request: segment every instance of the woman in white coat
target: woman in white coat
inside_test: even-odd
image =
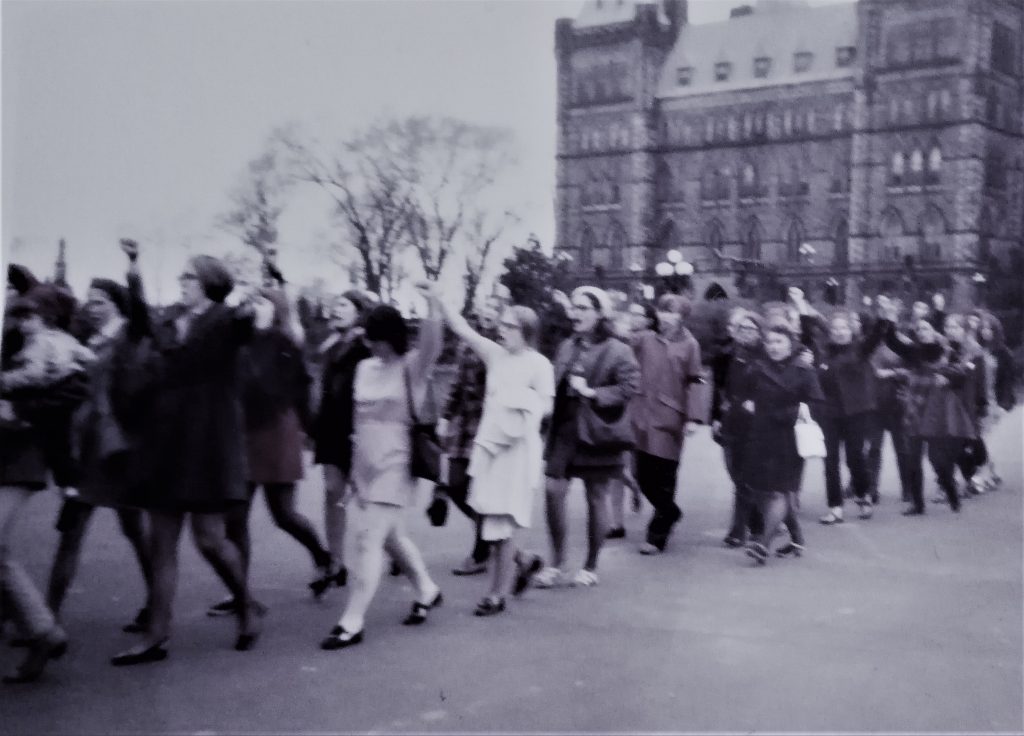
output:
[[[541,420],[551,411],[555,391],[553,367],[535,348],[539,321],[533,310],[522,306],[509,306],[502,313],[499,324],[499,343],[485,338],[474,331],[462,316],[432,295],[445,320],[454,332],[478,354],[487,366],[486,391],[481,422],[472,448],[468,470],[470,481],[468,503],[482,518],[482,539],[492,544],[493,575],[488,595],[481,600],[474,613],[479,617],[504,612],[506,593],[521,591],[525,586],[517,581],[513,592],[513,581],[516,575],[524,582],[541,567],[540,558],[535,556],[527,560],[517,551],[512,541],[514,530],[530,526],[533,501],[543,484],[543,441],[541,435]]]

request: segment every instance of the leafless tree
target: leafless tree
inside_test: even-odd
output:
[[[510,211],[504,211],[496,222],[488,213],[480,209],[471,219],[466,229],[466,247],[464,251],[465,264],[463,276],[464,291],[463,314],[468,314],[472,309],[481,280],[494,247],[510,225],[519,222],[519,218]]]
[[[236,235],[265,259],[272,254],[278,237],[277,222],[284,208],[289,180],[282,168],[281,156],[272,138],[265,152],[249,163],[243,179],[231,194],[231,209],[218,220],[218,225]]]

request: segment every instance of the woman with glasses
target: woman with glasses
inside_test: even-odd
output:
[[[142,450],[148,471],[146,494],[138,503],[150,514],[154,573],[150,623],[141,643],[112,658],[114,666],[127,666],[163,660],[168,656],[167,644],[171,633],[172,605],[177,585],[179,541],[186,515],[189,519],[197,548],[238,602],[236,651],[250,650],[260,635],[263,610],[249,595],[241,551],[226,538],[225,513],[237,505],[246,503],[248,497],[239,353],[252,337],[254,313],[251,303],[240,304],[242,296],[234,291],[234,279],[219,259],[202,255],[191,258],[180,276],[181,300],[152,327],[159,352],[159,383]]]
[[[574,334],[559,346],[554,363],[556,390],[554,407],[546,445],[546,513],[552,553],[551,564],[532,577],[535,586],[547,589],[567,581],[565,575],[567,523],[566,500],[570,480],[578,477],[584,483],[588,513],[587,554],[583,567],[569,580],[571,584],[590,588],[600,582],[596,572],[599,554],[607,533],[607,491],[611,481],[622,473],[626,450],[634,444],[634,438],[626,410],[630,397],[637,391],[639,368],[631,348],[613,335],[611,321],[611,300],[605,292],[595,287],[583,286],[572,292],[570,315]]]
[[[501,313],[498,325],[499,341],[495,342],[474,331],[463,317],[443,302],[438,301],[442,315],[449,326],[486,364],[486,390],[479,427],[474,438],[467,471],[470,481],[467,502],[479,518],[481,539],[492,546],[492,580],[489,592],[476,607],[475,616],[490,616],[505,611],[507,593],[522,593],[527,579],[541,568],[542,562],[535,555],[528,560],[517,551],[512,539],[515,529],[530,527],[533,498],[543,483],[543,444],[540,432],[541,419],[550,413],[554,392],[553,365],[535,349],[539,321],[533,310],[522,306],[510,306]],[[518,583],[513,589],[513,578],[518,571]]]

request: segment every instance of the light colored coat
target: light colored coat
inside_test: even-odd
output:
[[[471,476],[468,504],[480,515],[510,515],[518,527],[529,527],[531,520],[533,499],[543,482],[543,442],[540,431],[542,418],[551,410],[554,393],[553,368],[548,360],[534,350],[512,355],[496,344],[482,338],[474,347],[485,359],[487,366],[487,389],[481,422],[474,442],[467,473]]]

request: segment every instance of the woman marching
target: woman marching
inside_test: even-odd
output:
[[[365,616],[379,586],[385,549],[413,583],[417,594],[410,613],[402,623],[415,626],[425,622],[429,611],[443,602],[440,589],[428,573],[419,550],[407,536],[403,519],[404,508],[412,503],[418,481],[411,474],[411,432],[442,345],[441,323],[434,315],[434,306],[431,301],[431,314],[420,323],[417,348],[409,350],[409,328],[397,309],[382,304],[371,309],[364,319],[364,339],[372,355],[357,365],[353,390],[354,411],[352,464],[350,480],[356,500],[347,508],[349,525],[356,538],[356,559],[352,567],[349,597],[340,619],[320,645],[322,649],[335,650],[358,644],[363,640]]]
[[[640,489],[653,506],[654,512],[647,529],[646,543],[639,548],[640,554],[651,555],[664,552],[673,527],[684,516],[674,499],[680,458],[686,434],[692,432],[690,421],[695,403],[692,391],[694,385],[702,382],[700,347],[684,323],[691,310],[690,300],[684,296],[665,294],[658,301],[658,315],[662,333],[643,332],[633,338],[632,346],[640,367],[639,392],[631,399],[630,410],[637,443],[635,452],[637,479]]]
[[[351,468],[353,415],[353,386],[357,364],[371,355],[363,339],[362,318],[373,303],[363,292],[350,290],[335,299],[331,305],[330,318],[331,334],[320,348],[323,358],[323,367],[319,407],[314,421],[312,438],[315,446],[314,462],[323,467],[324,489],[324,515],[327,546],[331,557],[329,578],[325,584],[319,582],[313,592],[320,594],[331,585],[342,587],[346,584],[348,575],[344,562],[344,547],[346,522],[345,493]]]
[[[747,555],[761,565],[765,564],[780,523],[784,521],[792,541],[777,551],[777,556],[801,556],[805,543],[796,514],[795,497],[799,490],[804,463],[797,450],[794,428],[803,404],[810,407],[823,399],[816,372],[794,354],[795,340],[791,325],[782,321],[770,323],[765,332],[765,357],[748,372],[731,374],[731,392],[750,419],[741,457],[740,479],[752,493],[763,519],[763,530],[746,548]]]
[[[137,501],[150,514],[154,577],[150,625],[141,644],[111,658],[116,667],[160,661],[167,658],[174,596],[177,585],[179,540],[186,515],[190,517],[193,536],[200,552],[238,601],[236,651],[249,651],[259,637],[263,612],[249,595],[241,553],[225,536],[225,513],[248,499],[239,359],[241,349],[252,337],[254,313],[252,303],[238,304],[231,274],[218,259],[200,254],[190,259],[179,277],[183,298],[152,327],[159,356],[159,376],[156,394],[142,451],[148,473],[146,494]]]
[[[917,321],[912,340],[897,333],[895,322],[898,310],[886,297],[878,297],[884,323],[886,345],[906,362],[907,372],[900,393],[910,465],[908,476],[911,486],[911,505],[902,512],[906,517],[925,514],[922,459],[925,446],[941,487],[953,512],[960,512],[960,502],[954,477],[955,461],[966,440],[976,437],[974,424],[957,391],[968,379],[969,370],[964,364],[951,361],[949,347],[931,323],[923,319]]]
[[[268,510],[276,526],[300,543],[309,553],[318,574],[310,586],[315,595],[322,594],[332,579],[331,556],[321,543],[311,522],[296,509],[296,483],[303,478],[302,452],[305,441],[304,431],[311,423],[309,402],[310,378],[301,351],[301,329],[293,322],[287,296],[282,288],[265,287],[261,292],[265,306],[256,309],[254,334],[243,350],[243,390],[242,395],[247,457],[248,497],[245,503],[233,506],[226,515],[227,538],[241,551],[243,567],[248,576],[251,558],[251,541],[249,531],[249,516],[254,495],[262,486]],[[235,614],[240,602],[230,598],[211,607],[208,613],[218,615]]]
[[[546,448],[546,515],[552,551],[552,563],[531,578],[535,587],[550,588],[563,582],[567,527],[566,499],[570,478],[580,478],[584,483],[588,512],[588,548],[584,565],[571,580],[571,584],[586,587],[595,586],[599,581],[596,571],[599,554],[607,533],[607,490],[612,479],[621,474],[624,463],[624,451],[633,445],[634,439],[627,411],[629,399],[636,391],[639,379],[639,368],[629,345],[614,337],[610,321],[611,301],[605,292],[595,287],[583,286],[572,292],[570,313],[574,334],[560,345],[555,358],[556,397]]]
[[[554,394],[553,368],[550,362],[535,349],[539,321],[533,310],[522,306],[510,306],[501,313],[499,324],[500,343],[485,338],[473,330],[465,319],[430,292],[430,297],[438,306],[448,325],[486,364],[486,391],[479,429],[475,437],[467,473],[471,478],[467,502],[480,517],[482,539],[492,544],[493,573],[489,594],[476,606],[475,615],[488,616],[505,611],[505,597],[510,592],[522,592],[529,577],[540,569],[542,562],[535,556],[528,561],[518,553],[512,539],[515,530],[530,526],[533,497],[543,483],[543,444],[540,432],[541,421],[551,410]],[[518,569],[518,583],[513,591],[513,579]]]
[[[983,440],[989,436],[1005,414],[1012,410],[1016,402],[1015,391],[1016,370],[1013,356],[1006,344],[1002,324],[996,316],[988,312],[982,316],[979,330],[979,341],[982,347],[986,378],[987,402],[989,410],[982,423],[981,432]],[[981,487],[988,492],[1000,487],[1002,480],[998,474],[991,453],[986,453],[988,457]]]

